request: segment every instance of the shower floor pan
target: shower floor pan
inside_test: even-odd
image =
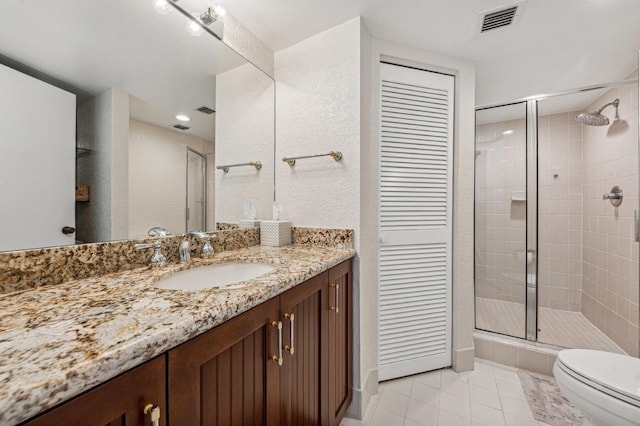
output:
[[[625,352],[599,329],[585,318],[583,313],[538,307],[538,342],[562,347],[592,349],[624,354]],[[476,298],[476,328],[517,337],[524,337],[525,323],[525,308],[524,304],[484,298]]]

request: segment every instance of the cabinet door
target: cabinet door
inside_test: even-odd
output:
[[[280,366],[271,358],[278,353],[278,328],[271,323],[279,320],[278,298],[274,298],[199,336],[170,351],[168,355],[168,397],[170,409],[169,424],[174,426],[185,425],[221,425],[279,425],[278,399]]]
[[[327,424],[327,412],[321,408],[326,406],[328,385],[327,366],[326,348],[327,342],[327,316],[322,314],[328,309],[327,291],[328,273],[325,272],[287,291],[280,296],[281,321],[284,325],[284,361],[280,376],[280,412],[282,425],[309,426]]]
[[[118,425],[125,426],[147,425],[151,423],[149,416],[144,414],[144,409],[147,404],[157,405],[160,409],[160,426],[166,425],[165,362],[164,354],[99,386],[24,424],[26,426],[52,426],[57,425],[92,426]]]
[[[352,399],[352,347],[353,343],[352,330],[352,261],[348,260],[329,270],[329,285],[328,298],[329,302],[328,315],[328,358],[329,390],[328,401],[330,425],[339,425]]]

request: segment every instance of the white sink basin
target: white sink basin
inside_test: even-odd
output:
[[[155,288],[177,290],[199,290],[211,288],[223,288],[239,282],[249,280],[258,277],[274,270],[273,266],[268,264],[252,263],[227,263],[199,267],[179,272],[166,278],[161,279],[154,284]]]

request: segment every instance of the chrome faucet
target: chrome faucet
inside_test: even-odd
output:
[[[191,249],[189,240],[186,237],[180,242],[178,250],[179,254],[180,262],[183,263],[187,262],[191,260]]]
[[[211,244],[211,239],[216,237],[214,233],[214,235],[210,235],[204,232],[200,231],[192,230],[187,233],[187,235],[192,235],[199,239],[199,240],[204,242],[200,254],[202,257],[206,257],[214,253],[214,250]]]
[[[152,237],[164,237],[168,235],[169,235],[167,229],[157,226],[153,227],[148,230],[148,235]]]
[[[135,244],[134,246],[136,250],[148,249],[149,248],[154,248],[154,252],[150,259],[150,266],[163,266],[166,262],[166,257],[162,254],[160,241],[154,241],[156,242],[145,244],[146,243]]]
[[[203,257],[207,257],[215,252],[212,246],[210,241],[213,236],[211,236],[205,232],[192,230],[186,233],[183,239],[179,245],[179,255],[181,263],[187,262],[191,260],[191,247],[189,239],[186,237],[193,236],[204,242],[200,254]]]

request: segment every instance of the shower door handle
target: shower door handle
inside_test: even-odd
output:
[[[638,215],[638,211],[634,209],[634,241],[636,242],[640,242],[640,224],[639,222],[640,218]]]
[[[527,249],[527,260],[526,258],[527,264],[534,263],[536,262],[536,250],[531,249]]]

